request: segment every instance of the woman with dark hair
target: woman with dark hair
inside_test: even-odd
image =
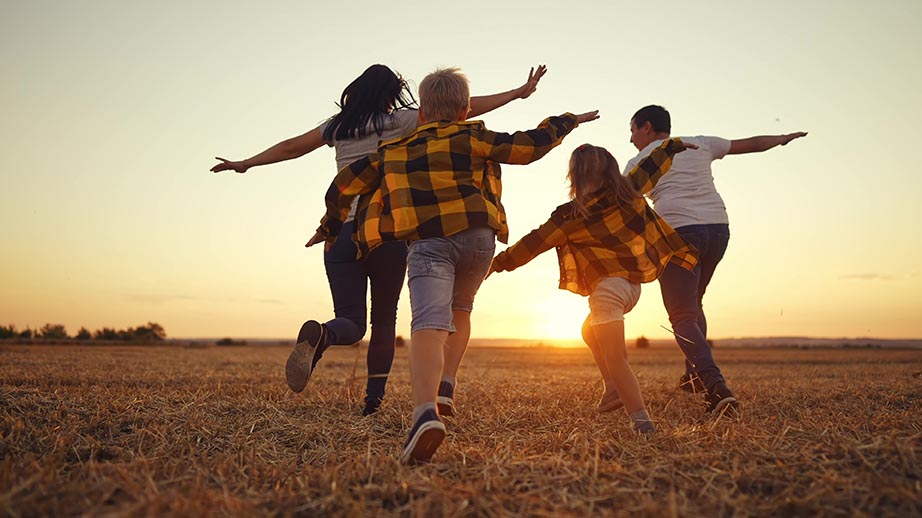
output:
[[[317,362],[329,345],[351,345],[365,336],[367,315],[366,301],[369,282],[371,290],[371,333],[367,357],[368,377],[363,415],[374,413],[380,406],[394,355],[397,303],[405,280],[407,245],[402,242],[391,242],[377,248],[365,257],[357,258],[357,249],[352,238],[356,204],[341,231],[339,239],[324,251],[324,263],[333,299],[335,318],[324,323],[309,320],[302,325],[295,347],[286,364],[286,377],[289,388],[298,393],[304,389]],[[211,172],[234,171],[245,174],[251,167],[280,162],[300,157],[326,144],[335,149],[337,170],[375,151],[379,142],[399,137],[415,129],[419,121],[416,102],[405,81],[385,65],[376,64],[371,66],[344,89],[339,104],[340,112],[321,125],[303,134],[281,142],[246,160],[232,161],[217,157],[222,162],[212,167]],[[527,82],[518,88],[498,94],[471,98],[470,117],[476,117],[518,99],[525,99],[534,92],[547,67],[531,68]]]

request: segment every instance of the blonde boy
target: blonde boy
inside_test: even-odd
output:
[[[465,121],[470,109],[468,80],[457,68],[435,70],[420,83],[420,125],[416,131],[398,139],[381,143],[377,152],[342,169],[326,193],[327,212],[318,231],[329,241],[336,237],[355,197],[361,195],[354,238],[363,254],[387,240],[409,240],[408,279],[412,311],[410,357],[410,370],[414,403],[413,425],[400,458],[403,463],[427,462],[445,438],[445,428],[438,415],[454,415],[452,396],[455,377],[470,336],[470,318],[474,297],[492,262],[496,238],[507,243],[508,231],[502,201],[499,163],[526,164],[540,159],[580,123],[598,119],[597,111],[577,116],[569,113],[544,120],[537,129],[509,134],[488,131],[480,121]]]

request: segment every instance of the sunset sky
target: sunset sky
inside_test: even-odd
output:
[[[727,205],[733,237],[705,300],[712,337],[799,335],[830,337],[922,337],[922,293],[920,232],[922,179],[914,152],[922,113],[921,1],[863,2],[466,2],[443,8],[427,2],[147,2],[0,0],[0,222],[0,324],[37,327],[49,322],[65,324],[70,331],[160,322],[172,337],[293,337],[304,319],[326,320],[334,315],[319,247],[304,249],[323,212],[322,195],[336,171],[333,150],[325,147],[300,159],[238,173],[210,174],[215,155],[242,160],[281,140],[305,132],[335,113],[341,90],[372,63],[385,63],[415,83],[439,66],[460,66],[469,77],[473,94],[491,94],[520,86],[532,65],[547,64],[548,72],[534,95],[482,117],[491,130],[530,129],[548,115],[599,109],[602,119],[576,129],[560,147],[532,166],[504,167],[504,199],[514,241],[545,220],[552,209],[567,199],[565,177],[568,154],[584,141],[607,147],[623,164],[636,154],[627,130],[631,115],[644,104],[663,104],[672,114],[674,135],[713,135],[732,138],[807,130],[810,136],[762,154],[729,157],[714,164],[717,186]],[[577,338],[587,299],[557,289],[556,256],[551,251],[520,270],[491,277],[480,290],[473,315],[474,337]],[[645,285],[639,306],[626,317],[626,335],[667,336],[658,283]],[[397,333],[409,336],[409,298],[404,290]]]

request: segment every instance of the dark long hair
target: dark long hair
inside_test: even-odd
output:
[[[620,172],[619,166],[615,158],[604,148],[587,144],[583,144],[574,150],[570,158],[568,177],[570,185],[570,195],[577,213],[584,217],[590,216],[587,204],[600,190],[611,196],[612,201],[620,205],[629,205],[642,196]]]
[[[335,139],[348,139],[365,137],[371,127],[379,136],[383,133],[385,120],[391,110],[414,107],[416,102],[405,81],[387,66],[376,64],[371,66],[344,89],[339,104],[340,112],[331,118],[322,135],[324,141],[331,142]]]

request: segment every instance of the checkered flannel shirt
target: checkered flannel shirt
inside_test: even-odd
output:
[[[697,251],[683,240],[647,203],[642,196],[629,205],[622,205],[613,201],[607,193],[599,193],[586,204],[590,215],[585,218],[577,212],[572,202],[559,206],[547,222],[495,257],[492,271],[510,271],[524,264],[553,247],[557,248],[560,276],[559,288],[588,296],[603,277],[623,277],[636,284],[656,280],[670,261],[690,271],[697,262]],[[673,156],[686,148],[680,139],[668,139],[626,175],[640,193],[648,193],[671,166]]]
[[[385,241],[446,237],[474,227],[493,227],[500,242],[507,243],[508,230],[505,212],[500,200],[502,187],[499,163],[526,164],[538,160],[561,142],[564,137],[579,124],[575,115],[568,113],[546,119],[537,129],[509,134],[488,131],[480,121],[460,122],[434,122],[421,126],[412,134],[380,144],[378,151],[343,168],[334,179],[325,196],[327,211],[318,230],[328,242],[336,238],[355,198],[360,195],[353,238],[359,248],[359,256],[369,252]]]

